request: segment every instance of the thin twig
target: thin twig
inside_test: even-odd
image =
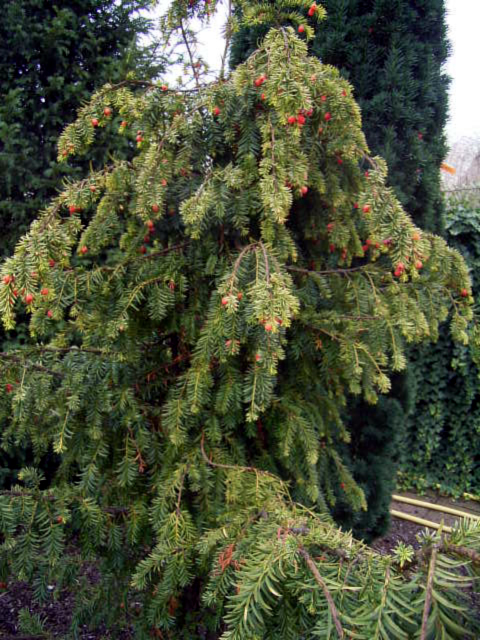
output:
[[[224,51],[222,56],[221,67],[219,76],[219,80],[222,81],[224,80],[225,65],[229,47],[232,33],[232,28],[230,23],[232,16],[232,0],[228,0],[228,13],[226,25],[225,30],[225,46]]]
[[[326,598],[339,638],[343,639],[345,637],[343,628],[340,622],[337,610],[331,594],[321,576],[315,563],[309,554],[303,547],[299,547],[298,552],[304,559],[308,567],[312,573],[316,581],[321,588]]]
[[[264,258],[266,275],[266,284],[269,285],[270,281],[270,272],[268,260],[268,257],[266,249],[262,241],[260,241],[259,244],[262,250]]]
[[[180,26],[183,39],[187,50],[191,65],[193,74],[195,80],[196,88],[199,89],[200,85],[198,75],[198,73],[196,69],[192,51],[191,50],[187,34],[183,25],[183,21],[180,19]]]
[[[47,373],[59,379],[63,379],[64,375],[61,373],[48,368],[42,365],[34,363],[24,361],[21,357],[5,352],[0,352],[0,359],[6,360],[10,360],[14,362],[23,367],[37,370],[44,373]]]
[[[184,484],[186,476],[189,470],[189,466],[188,463],[182,475],[180,482],[180,487],[177,500],[176,512],[178,516],[180,513],[180,508]]]
[[[369,273],[365,270],[368,265],[363,265],[363,266],[341,269],[333,269],[320,271],[312,270],[307,269],[293,266],[285,266],[288,271],[303,273],[307,275],[341,275],[343,276],[353,272],[363,271]]]
[[[209,459],[205,451],[204,444],[205,438],[205,434],[203,431],[202,435],[200,445],[202,456],[208,465],[213,467],[218,468],[237,471],[254,473],[260,475],[267,476],[284,485],[283,481],[277,476],[269,472],[264,470],[260,470],[254,467],[241,466],[224,464],[220,463],[216,463]]]
[[[438,550],[435,545],[432,550],[426,587],[426,594],[423,612],[420,640],[426,640],[427,636],[427,632],[428,620],[431,606],[433,586],[433,581]]]

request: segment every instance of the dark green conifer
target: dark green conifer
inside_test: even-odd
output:
[[[369,154],[351,85],[335,70],[312,57],[291,28],[271,28],[258,51],[222,81],[177,88],[149,81],[107,85],[94,94],[59,138],[59,159],[67,163],[103,142],[103,134],[128,139],[133,158],[117,155],[65,187],[39,215],[0,270],[0,314],[6,329],[14,327],[19,313],[29,313],[32,342],[0,355],[0,418],[2,441],[30,441],[38,458],[51,447],[60,457],[61,465],[48,485],[37,467],[23,468],[17,485],[0,493],[0,576],[33,580],[37,599],[52,598],[47,585],[75,584],[76,605],[72,634],[84,623],[103,624],[117,637],[133,625],[137,638],[252,640],[326,637],[400,640],[427,635],[478,634],[480,623],[469,615],[467,575],[478,574],[479,523],[462,526],[448,538],[425,535],[420,553],[404,546],[384,558],[336,527],[326,509],[341,497],[355,509],[365,508],[365,496],[347,468],[342,445],[349,440],[341,414],[350,393],[372,404],[390,389],[390,376],[406,368],[405,346],[435,338],[440,322],[449,317],[453,338],[466,345],[473,301],[466,263],[441,237],[418,229],[388,186],[385,161]],[[172,1],[164,46],[172,33],[188,40],[188,19],[212,8],[203,2]],[[82,560],[96,558],[100,578],[94,586],[82,580]],[[257,2],[240,2],[250,23],[270,17]],[[38,634],[38,624],[24,616],[24,632]],[[117,117],[128,125],[113,130],[110,119]],[[197,63],[191,55],[192,76],[197,77]],[[131,600],[142,614],[132,617]]]

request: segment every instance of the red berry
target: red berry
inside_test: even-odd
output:
[[[381,245],[379,244],[381,243],[376,242],[375,244],[375,248],[378,249],[379,249]]]
[[[143,140],[143,136],[139,134],[136,137],[136,141],[138,142],[142,142]]]
[[[110,117],[112,113],[112,109],[110,107],[106,107],[103,112],[105,117]]]
[[[308,109],[305,113],[305,114],[307,117],[311,117],[313,114],[313,108]]]
[[[167,181],[166,179],[162,179],[161,181],[161,185],[164,187],[168,186],[167,185]]]
[[[70,205],[69,208],[69,212],[71,216],[77,212],[77,207],[74,205]]]
[[[300,33],[304,33],[305,31],[305,27],[302,25],[301,24],[298,28],[298,32]]]
[[[469,293],[468,295],[468,290],[465,288],[464,287],[461,291],[461,297],[465,298],[468,297]]]
[[[126,127],[128,126],[128,122],[124,120],[124,121],[121,122],[121,127],[125,128]]]
[[[215,106],[213,110],[213,114],[214,116],[218,116],[221,112],[220,108],[217,106]]]
[[[173,291],[174,291],[176,286],[174,281],[172,280],[170,280],[168,285],[170,290]]]
[[[93,127],[97,127],[99,123],[99,122],[97,118],[92,118],[91,121],[91,123]]]
[[[241,301],[243,297],[243,293],[241,292],[240,291],[237,295],[237,299],[240,301]]]
[[[9,285],[13,280],[12,276],[10,275],[6,275],[5,277],[4,275],[3,281],[5,285]]]
[[[346,483],[341,482],[340,484],[340,488],[343,490],[345,490],[346,485],[344,484]]]
[[[160,208],[158,204],[156,203],[154,203],[151,208],[154,213],[158,213],[160,210]],[[149,227],[151,222],[151,226],[153,226],[153,222],[149,221],[148,220],[147,224]]]
[[[96,192],[96,187],[95,185],[91,185],[89,188],[92,193]]]
[[[232,340],[230,339],[225,342],[225,345],[228,349],[231,346],[232,342]]]
[[[308,11],[308,16],[311,17],[314,15],[317,9],[317,7],[316,3],[313,3],[310,7]]]
[[[325,121],[329,121],[331,119],[331,115],[328,111],[327,113],[325,113],[324,117]]]
[[[149,229],[151,232],[154,228],[154,222],[152,220],[148,220],[146,223],[146,225]],[[158,205],[153,205],[154,207]],[[159,210],[157,209],[158,210],[154,212],[156,212]]]
[[[143,245],[142,245],[139,250],[141,254],[145,254],[147,252],[147,248]]]
[[[414,232],[412,235],[412,240],[417,241],[421,240],[420,239],[420,234],[418,232]]]
[[[221,303],[224,307],[225,306],[227,305],[229,300],[228,297],[224,296],[226,297],[222,297]]]
[[[271,332],[273,328],[272,324],[270,323],[266,323],[264,326],[264,327],[267,332]]]
[[[405,269],[405,265],[401,262],[399,262],[395,270],[394,274],[396,277],[400,277],[403,273]]]
[[[258,87],[262,85],[266,80],[266,76],[262,75],[255,80],[254,84]]]
[[[306,120],[305,116],[304,116],[300,114],[300,115],[297,116],[297,121],[300,126],[303,126],[305,124]]]
[[[80,253],[83,255],[85,255],[88,251],[88,250],[87,246],[82,246],[80,249]]]
[[[333,230],[334,226],[334,223],[332,222],[327,224],[327,230],[329,233]]]
[[[27,294],[25,297],[25,300],[26,304],[31,304],[33,302],[34,298],[35,297],[31,294]]]
[[[48,318],[52,318],[53,316],[53,312],[50,310],[48,310],[47,313]]]
[[[423,139],[423,135],[420,131],[418,134],[418,139],[421,140]]]
[[[12,392],[14,388],[12,384],[8,383],[7,383],[5,387],[7,393],[11,393]]]
[[[368,205],[364,205],[362,209],[363,213],[366,214],[370,212],[370,206]]]
[[[301,195],[304,196],[308,193],[308,187],[304,185],[300,189]]]
[[[287,120],[290,125],[296,124],[297,120],[297,117],[295,116],[291,116],[287,118],[289,119]]]
[[[366,253],[368,251],[369,247],[370,246],[366,244],[365,243],[362,247],[364,253]]]
[[[416,269],[418,270],[422,269],[423,265],[423,263],[419,260],[417,260],[415,264]]]
[[[322,95],[321,97],[321,101],[324,102],[327,100],[327,96],[326,95]]]
[[[368,170],[364,172],[366,173],[364,174],[367,179],[369,178],[369,172]]]
[[[49,265],[52,269],[54,267],[56,263],[55,264],[55,260],[51,259],[49,261]]]
[[[56,520],[58,524],[63,524],[64,521],[62,516],[58,516]]]
[[[266,95],[267,94],[263,93],[261,95],[261,100],[264,101],[266,100]]]
[[[353,205],[354,208],[357,209],[359,208],[359,203],[357,202],[356,201]]]
[[[331,244],[330,243],[329,248],[330,253],[333,253],[335,250],[335,244]]]
[[[168,86],[164,84],[161,85],[161,90],[165,92],[166,91],[168,90]]]
[[[49,289],[47,288],[43,288],[41,291],[41,295],[43,296],[47,296],[49,293]]]
[[[147,244],[150,242],[150,237],[149,235],[145,235],[143,239],[143,242]]]
[[[256,362],[260,362],[261,360],[261,355],[257,353],[255,356],[255,358]]]
[[[339,165],[343,164],[343,159],[339,156],[337,156],[337,162]]]
[[[345,97],[347,96],[347,93],[345,89],[342,91],[342,96]]]

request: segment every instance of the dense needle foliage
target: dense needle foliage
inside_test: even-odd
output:
[[[51,448],[62,458],[56,476],[46,489],[40,471],[31,467],[21,471],[21,484],[0,496],[0,572],[34,580],[36,597],[48,597],[47,585],[55,582],[58,589],[76,579],[80,559],[64,547],[74,537],[79,555],[99,558],[101,581],[80,591],[73,626],[105,620],[111,629],[129,624],[129,595],[134,588],[143,613],[135,621],[136,637],[253,639],[336,637],[376,638],[451,637],[461,627],[478,631],[478,624],[460,604],[466,599],[459,587],[470,579],[458,572],[467,548],[480,549],[480,528],[463,526],[449,539],[426,537],[421,552],[400,548],[395,557],[380,557],[335,527],[328,512],[340,497],[357,509],[365,508],[365,497],[345,466],[341,450],[350,437],[340,417],[348,395],[361,395],[372,405],[390,388],[389,373],[405,369],[405,344],[435,337],[440,322],[449,316],[453,338],[467,344],[472,300],[467,268],[460,254],[438,237],[418,230],[385,183],[387,172],[383,159],[370,157],[350,85],[334,69],[309,56],[306,45],[291,28],[271,29],[258,50],[226,79],[190,90],[134,81],[106,86],[94,95],[59,139],[59,160],[87,152],[112,117],[121,117],[121,132],[138,150],[132,162],[118,158],[66,187],[39,216],[1,268],[0,309],[6,329],[14,327],[17,311],[27,309],[35,345],[2,353],[0,412],[3,444],[31,442],[39,457]],[[168,19],[171,33],[186,34],[185,23],[204,3],[173,1]],[[262,6],[243,1],[243,15],[248,21],[262,20]],[[479,558],[474,550],[465,566],[468,575]],[[312,16],[323,17],[322,9],[312,4]]]
[[[352,85],[355,98],[361,108],[363,128],[371,153],[384,157],[388,167],[388,181],[407,212],[421,228],[437,233],[442,232],[444,209],[440,191],[440,165],[446,154],[445,128],[447,117],[447,99],[448,79],[444,67],[448,52],[446,29],[446,10],[444,0],[426,0],[420,3],[416,0],[327,0],[323,4],[328,14],[309,43],[309,52],[324,63],[335,66]],[[335,519],[344,526],[353,528],[356,535],[369,540],[384,533],[388,527],[390,499],[395,487],[400,448],[406,432],[408,416],[410,428],[421,424],[424,412],[422,406],[415,407],[414,378],[429,378],[430,363],[435,356],[431,352],[424,364],[416,357],[415,368],[396,376],[389,396],[380,398],[374,408],[361,400],[349,401],[343,416],[351,435],[351,443],[345,447],[345,455],[352,473],[365,492],[368,506],[368,513],[357,513],[342,503],[335,511]],[[247,58],[268,29],[265,24],[247,24],[234,36],[231,49],[231,62],[234,67]],[[297,14],[284,11],[284,25],[293,24],[298,30],[315,19],[305,8],[299,20]],[[269,17],[274,25],[278,15],[271,11]],[[270,1],[262,4],[274,6],[276,2]]]

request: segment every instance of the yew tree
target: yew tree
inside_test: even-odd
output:
[[[307,55],[306,39],[315,35],[300,13],[288,13],[301,29],[273,28],[245,63],[211,83],[203,82],[188,26],[190,17],[209,17],[215,3],[172,1],[165,24],[168,37],[182,36],[191,59],[193,85],[178,87],[131,78],[98,91],[59,138],[59,159],[69,163],[95,145],[99,130],[118,117],[120,134],[137,150],[131,161],[113,157],[107,166],[95,166],[83,180],[69,183],[38,217],[1,269],[0,309],[6,329],[13,328],[19,310],[30,312],[30,344],[1,354],[0,414],[3,447],[31,443],[38,458],[52,449],[62,460],[50,484],[34,466],[22,470],[19,485],[0,496],[0,574],[34,581],[36,598],[50,598],[48,586],[76,585],[77,605],[72,624],[105,622],[111,631],[134,625],[136,637],[253,639],[268,638],[451,638],[480,628],[463,604],[463,589],[479,560],[480,527],[462,525],[450,536],[424,536],[420,552],[401,546],[393,556],[380,556],[336,527],[328,511],[339,500],[364,509],[366,500],[342,461],[342,444],[350,438],[340,416],[349,394],[360,394],[372,404],[390,389],[390,373],[405,369],[405,345],[436,338],[439,324],[449,316],[453,338],[466,344],[473,300],[465,261],[441,238],[418,229],[386,185],[386,162],[369,154],[351,87],[336,70]],[[284,24],[283,3],[237,2],[244,20],[258,23],[278,12],[277,24]],[[92,586],[82,576],[82,560],[94,558],[98,561],[100,580]],[[299,0],[295,4],[319,21],[322,7]],[[226,35],[237,26],[230,15]]]

